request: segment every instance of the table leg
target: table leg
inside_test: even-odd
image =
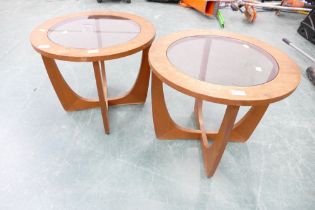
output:
[[[108,106],[107,89],[106,74],[105,69],[105,65],[103,61],[101,62],[93,62],[93,65],[96,82],[99,99],[99,101],[101,109],[102,117],[103,121],[104,129],[107,134],[109,134],[109,127],[108,110]],[[101,65],[101,69],[100,67]]]
[[[150,72],[150,68],[148,60],[148,57],[149,47],[145,49],[144,49],[142,53],[142,59],[141,64],[137,78],[133,86],[130,91],[125,94],[125,95],[109,99],[109,105],[113,105],[134,104],[141,104],[145,103],[147,95],[149,82]]]
[[[99,102],[95,100],[91,100],[81,97],[74,92],[69,86],[64,79],[58,68],[58,67],[54,59],[49,58],[42,55],[42,59],[44,63],[47,72],[53,87],[58,97],[60,102],[65,110],[68,111],[72,111],[85,109],[97,107],[99,106]]]
[[[108,98],[107,93],[107,87],[105,67],[105,62],[93,62],[94,71],[97,87],[98,92],[99,100],[94,100],[88,99],[81,97],[74,92],[67,83],[60,72],[56,63],[55,60],[44,56],[42,58],[51,82],[58,97],[61,104],[66,111],[73,111],[99,107],[100,105],[101,109],[102,115],[105,132],[108,134],[109,130],[108,109],[109,105],[139,104],[145,103],[146,98],[148,89],[150,73],[150,68],[148,60],[148,55],[149,47],[144,49],[142,53],[142,59],[140,69],[136,80],[133,86],[130,91],[126,94],[122,96],[113,98]]]
[[[235,123],[238,111],[239,111],[239,106],[234,106],[228,105],[226,109],[224,117],[218,132],[206,132],[206,131],[202,114],[202,100],[196,99],[195,106],[195,110],[196,122],[199,127],[199,130],[185,128],[175,123],[168,112],[163,91],[163,83],[153,72],[151,85],[152,97],[152,110],[154,127],[157,138],[162,139],[174,140],[185,139],[195,139],[200,140],[204,163],[205,171],[207,176],[212,176],[214,173],[220,161],[228,142],[245,142],[251,135],[262,118],[268,107],[268,104],[251,107],[249,111],[236,123]],[[212,140],[214,142],[209,146],[208,140]]]
[[[191,129],[185,128],[175,123],[169,114],[165,101],[163,90],[163,83],[153,72],[152,77],[151,87],[152,105],[152,110],[154,126],[155,131],[157,138],[164,140],[178,139],[192,139],[199,140],[201,134],[201,130]],[[251,135],[255,129],[262,118],[268,107],[268,103],[267,105],[254,106],[236,123],[231,132],[231,137],[229,141],[234,142],[245,142]],[[210,139],[215,139],[218,134],[218,132],[207,131],[206,136]]]
[[[188,129],[181,126],[175,123],[170,116],[166,106],[165,101],[163,90],[163,84],[157,76],[152,72],[151,92],[152,98],[152,110],[154,126],[155,131],[157,138],[162,139],[199,139],[201,132],[200,130]],[[207,133],[208,138],[214,138],[214,133]]]
[[[206,131],[203,120],[202,111],[202,100],[196,100],[195,107],[195,111],[196,121],[199,126],[201,131],[200,140],[201,147],[203,155],[204,164],[206,175],[209,177],[213,176],[220,161],[224,152],[226,146],[230,138],[231,134],[237,115],[240,106],[227,106],[223,120],[218,133],[210,146],[208,143],[208,139],[206,135]]]
[[[89,99],[84,98],[76,94],[70,87],[64,79],[62,75],[59,70],[55,60],[44,56],[42,56],[43,61],[47,71],[49,77],[52,84],[61,104],[66,111],[73,111],[99,107],[100,105],[99,101],[95,100]],[[140,67],[138,75],[136,80],[131,90],[122,96],[107,99],[108,105],[114,105],[137,104],[143,104],[146,100],[149,82],[150,72],[150,68],[148,60],[148,55],[149,47],[144,49],[142,53],[142,58]],[[106,75],[105,76],[102,78],[106,78]]]
[[[265,105],[255,106],[252,106],[250,109],[243,117],[243,118],[236,123],[232,131],[231,135],[231,139],[236,142],[246,142],[249,138],[255,129],[265,113],[268,108],[269,104]]]

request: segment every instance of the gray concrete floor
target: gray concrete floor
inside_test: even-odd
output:
[[[68,113],[62,109],[50,83],[40,57],[31,47],[29,40],[29,34],[34,27],[46,19],[72,12],[100,9],[105,10],[127,11],[144,17],[153,22],[157,30],[157,37],[185,29],[220,29],[215,19],[206,17],[192,10],[173,5],[151,3],[141,0],[133,0],[132,4],[108,1],[98,5],[95,0],[15,0],[13,1],[1,1],[0,44],[0,209],[166,209],[315,209],[315,89],[306,78],[305,70],[311,63],[306,59],[281,41],[281,37],[286,37],[311,54],[315,55],[315,47],[298,35],[296,31],[303,16],[298,14],[282,14],[279,18],[271,12],[259,13],[256,23],[252,25],[246,23],[240,13],[233,13],[228,9],[222,10],[226,21],[226,30],[255,37],[281,49],[292,57],[300,67],[302,78],[300,86],[290,97],[271,106],[255,132],[246,144],[229,144],[216,173],[211,179],[205,177],[198,141],[158,141],[155,137],[151,115],[151,103],[150,94],[144,106],[110,107],[111,135],[104,135],[99,109]],[[140,54],[107,63],[110,95],[118,95],[130,88],[138,70]],[[95,83],[91,64],[59,62],[63,74],[72,87],[83,96],[96,97]],[[166,87],[166,95],[171,114],[178,123],[187,127],[193,127],[193,99]],[[208,103],[205,111],[210,128],[217,128],[224,108],[220,106]]]

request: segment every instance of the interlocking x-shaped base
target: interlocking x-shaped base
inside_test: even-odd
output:
[[[202,101],[197,99],[195,103],[195,113],[197,125],[199,126],[199,130],[183,128],[174,122],[169,115],[165,102],[163,90],[163,83],[153,72],[152,77],[152,108],[154,125],[156,136],[160,139],[200,139],[203,156],[206,175],[210,177],[213,175],[219,163],[228,142],[245,142],[251,135],[260,121],[268,107],[268,105],[252,106],[248,112],[235,124],[239,106],[234,106],[228,105],[226,109],[222,123],[218,132],[206,132],[204,125],[202,114]],[[208,139],[214,140],[210,146],[208,143]]]
[[[48,75],[63,108],[67,111],[74,111],[88,109],[97,107],[101,108],[102,115],[105,132],[108,134],[110,129],[109,130],[108,107],[112,105],[139,104],[144,104],[146,99],[149,81],[150,73],[150,69],[148,61],[148,52],[149,48],[145,48],[142,53],[142,59],[140,69],[136,80],[133,86],[129,92],[122,96],[114,98],[107,98],[107,87],[105,65],[104,61],[93,62],[93,65],[97,88],[98,92],[99,100],[86,99],[76,94],[70,87],[64,79],[58,68],[58,67],[54,59],[42,56],[43,61],[47,71]]]

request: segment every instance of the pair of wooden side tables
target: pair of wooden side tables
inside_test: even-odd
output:
[[[195,30],[176,33],[162,38],[152,44],[155,36],[154,26],[148,21],[135,15],[124,13],[99,11],[78,13],[55,18],[47,21],[35,28],[31,35],[31,43],[35,50],[41,54],[45,66],[50,80],[63,107],[67,111],[73,111],[100,107],[102,115],[105,132],[109,133],[108,107],[112,105],[135,104],[144,104],[146,99],[150,75],[150,65],[152,70],[152,109],[154,126],[157,139],[199,139],[202,150],[206,175],[211,177],[216,169],[228,142],[245,142],[251,135],[266,111],[269,104],[280,100],[291,94],[296,88],[300,80],[300,76],[297,65],[286,55],[280,51],[262,42],[249,37],[223,32],[204,30]],[[108,98],[105,65],[105,61],[124,57],[142,51],[142,60],[138,76],[131,90],[123,96],[112,98]],[[95,100],[82,98],[71,89],[62,76],[54,59],[75,62],[92,62],[99,99]],[[163,90],[163,83],[185,94],[195,98],[195,116],[198,129],[190,129],[181,127],[172,120],[166,107]],[[202,110],[203,101],[207,101],[226,105],[226,110],[219,130],[215,132],[206,131]],[[251,106],[248,112],[236,123],[236,119],[240,106]],[[208,140],[213,140],[210,145]]]

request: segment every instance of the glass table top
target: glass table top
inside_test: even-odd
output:
[[[201,35],[203,36],[194,36],[183,38],[173,43],[167,50],[167,55],[169,60],[177,69],[194,78],[210,83],[229,86],[239,86],[244,87],[253,86],[265,83],[275,78],[278,73],[278,65],[276,61],[272,56],[262,49],[250,43],[235,39],[221,36]]]
[[[134,38],[140,33],[140,26],[135,22],[131,20],[114,16],[85,16],[81,17],[70,19],[60,23],[52,27],[48,31],[48,35],[49,39],[58,44],[64,47],[71,48],[92,49],[96,49],[110,47],[116,45],[125,43]]]

